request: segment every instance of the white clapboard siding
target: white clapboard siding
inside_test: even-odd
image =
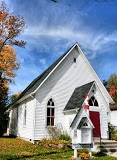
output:
[[[36,117],[35,135],[35,139],[39,139],[43,137],[46,137],[46,130],[45,132],[46,124],[46,116],[47,100],[48,102],[49,98],[53,98],[53,99],[55,103],[55,108],[56,112],[55,119],[56,124],[60,123],[61,125],[62,123],[63,127],[68,129],[68,121],[67,123],[65,119],[67,119],[63,112],[63,111],[75,88],[87,83],[95,80],[99,86],[99,81],[95,75],[92,71],[82,55],[83,54],[79,54],[75,48],[74,49],[58,67],[39,89],[36,94],[37,105],[36,108]],[[106,104],[102,104],[102,112],[106,112],[106,108],[105,105]],[[103,114],[105,114],[106,113],[102,113],[103,116],[101,117],[103,118],[105,122],[102,122],[105,124],[106,121]],[[76,63],[73,62],[73,58],[77,58],[77,59]],[[73,113],[73,118],[71,114],[71,119],[75,118]]]
[[[101,92],[97,87],[97,91],[95,96],[98,102],[100,110],[100,123],[101,127],[100,125],[101,133],[101,138],[107,138],[108,136],[108,114],[109,110],[107,110],[107,104],[104,98],[101,93]]]
[[[76,115],[76,111],[75,114],[70,114],[70,113],[65,115],[64,118],[64,124],[63,122],[64,126],[64,130],[71,136],[72,136],[71,133],[72,135],[70,126],[72,122]]]
[[[28,139],[33,140],[34,138],[34,107],[35,109],[34,104],[34,99],[30,98],[32,99],[29,99],[25,102],[21,104],[20,105],[18,108],[18,131],[17,136],[19,136],[25,139]],[[26,125],[24,125],[24,114],[25,104],[27,108],[26,115]]]
[[[39,139],[43,138],[45,138],[45,105],[44,107],[43,102],[41,106],[37,100],[36,106],[36,110],[35,119],[36,117],[35,122],[35,140]],[[38,137],[38,132],[39,134],[39,138]]]
[[[113,110],[112,112],[111,110],[111,119],[110,123],[116,127],[117,130],[117,110]]]
[[[83,58],[84,62],[90,70],[91,73],[92,71],[92,73],[95,78],[98,85],[100,89],[103,94],[104,97],[108,104],[110,103],[114,103],[113,99],[111,98],[103,84],[101,82],[99,78],[94,70],[87,59],[79,47],[80,52],[82,52],[81,57],[82,55],[82,60]],[[108,108],[108,107],[107,106],[107,108]]]
[[[10,112],[10,116],[9,129],[9,134],[12,135],[17,136],[17,107],[13,108]]]

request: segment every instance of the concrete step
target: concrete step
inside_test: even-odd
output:
[[[109,144],[103,145],[102,143],[101,147],[99,144],[99,148],[117,148],[117,144]]]
[[[117,143],[117,141],[113,140],[111,140],[101,139],[101,142],[106,144],[111,143]],[[100,140],[94,140],[95,143],[100,143]]]
[[[102,152],[108,153],[109,152],[117,152],[117,141],[111,140],[103,140],[102,138],[101,143],[101,147],[100,144],[100,140],[97,140],[94,142],[98,149]]]
[[[117,145],[100,145],[102,146],[97,146],[100,148],[117,148]]]
[[[117,148],[100,148],[100,151],[105,153],[110,152],[117,152]]]

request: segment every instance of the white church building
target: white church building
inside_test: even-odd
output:
[[[15,103],[11,104],[9,108],[10,112],[9,117],[9,123],[8,132],[10,135],[14,135],[33,142],[40,139],[44,138],[48,138],[47,127],[50,126],[55,126],[60,124],[64,130],[71,136],[72,132],[72,127],[70,126],[77,124],[77,122],[74,124],[76,120],[78,121],[79,114],[82,114],[81,110],[84,110],[84,100],[86,95],[88,94],[89,102],[89,111],[88,115],[89,119],[94,127],[93,128],[93,137],[95,138],[100,137],[104,139],[108,139],[109,134],[108,133],[108,124],[110,121],[110,112],[109,105],[114,103],[112,99],[105,88],[97,75],[77,43],[76,43],[64,54],[47,69],[43,73],[33,80],[30,84],[21,94],[15,102]]]

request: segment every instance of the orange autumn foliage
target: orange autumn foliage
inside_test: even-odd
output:
[[[25,23],[24,18],[19,15],[15,16],[14,15],[14,14],[9,12],[9,8],[8,10],[4,1],[1,2],[0,11],[0,53],[5,44],[10,45],[16,45],[20,47],[24,47],[26,43],[27,42],[25,42],[21,40],[17,40],[16,37],[21,34],[24,30],[25,26]]]
[[[24,31],[25,27],[25,22],[23,17],[19,15],[14,15],[14,13],[10,13],[5,3],[5,1],[1,1],[0,4],[0,135],[2,135],[5,126],[6,114],[4,114],[6,109],[6,107],[4,107],[8,105],[8,99],[9,83],[13,82],[13,78],[16,76],[15,69],[16,71],[19,67],[19,63],[17,61],[17,57],[14,47],[13,49],[14,44],[15,46],[24,47],[26,43],[22,40],[17,39],[18,36]]]
[[[2,1],[0,5],[0,79],[4,80],[4,79],[8,81],[8,82],[12,82],[14,77],[16,76],[15,69],[16,71],[19,67],[19,63],[17,61],[17,56],[15,51],[13,47],[15,44],[15,46],[24,47],[26,43],[22,40],[18,40],[16,39],[24,30],[25,26],[25,22],[23,17],[19,15],[14,15],[14,13],[10,13],[8,8],[7,7],[5,3],[5,1]]]
[[[117,90],[113,84],[110,88],[109,94],[112,96],[113,94],[117,93]]]
[[[16,75],[13,71],[19,68],[19,64],[16,60],[16,54],[14,48],[10,46],[7,45],[5,46],[4,47],[0,53],[0,66],[1,78],[6,78],[4,79],[10,80],[10,78],[12,78],[16,76]]]
[[[109,93],[111,97],[112,97],[116,104],[117,102],[117,88],[113,85],[111,85]]]
[[[11,97],[11,103],[12,103],[19,97],[22,92],[20,92],[13,94]]]

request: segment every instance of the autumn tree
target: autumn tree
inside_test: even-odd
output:
[[[2,3],[1,1],[0,12],[0,63],[0,78],[7,78],[8,82],[10,80],[11,82],[12,78],[12,77],[17,76],[14,74],[14,70],[17,69],[18,69],[18,63],[16,63],[16,56],[15,51],[12,46],[17,45],[15,46],[24,47],[26,43],[25,42],[21,40],[17,40],[16,38],[23,32],[25,27],[25,23],[24,18],[18,15],[16,16],[14,16],[14,14],[9,12],[9,8],[8,10],[4,1]],[[10,58],[8,62],[8,60],[7,55]],[[10,60],[14,57],[15,57],[12,61]],[[11,58],[10,56],[11,54]],[[8,67],[7,65],[8,63]]]
[[[4,115],[5,107],[7,103],[8,98],[9,84],[13,82],[13,78],[16,76],[15,69],[16,71],[19,67],[19,63],[17,61],[17,56],[14,46],[24,47],[26,43],[22,40],[18,40],[17,37],[24,31],[25,27],[26,27],[24,18],[22,16],[18,15],[14,15],[14,13],[11,13],[7,7],[4,1],[2,1],[0,5],[0,131],[2,127],[3,129],[3,119]]]
[[[113,86],[117,87],[117,74],[116,73],[112,73],[114,74],[111,74],[107,82],[109,86],[115,85]]]
[[[109,93],[113,99],[116,104],[117,102],[117,90],[114,85],[111,85]]]
[[[11,103],[14,103],[17,98],[19,97],[22,92],[18,92],[18,93],[13,94],[10,98]]]
[[[12,82],[13,79],[16,75],[14,71],[19,68],[19,62],[18,64],[17,59],[15,51],[13,47],[8,45],[4,45],[4,46],[1,51],[0,54],[0,79],[3,80],[10,82]]]
[[[107,82],[107,84],[109,87],[109,93],[113,99],[116,104],[117,102],[117,74],[116,73],[112,73],[114,74],[111,74]]]

